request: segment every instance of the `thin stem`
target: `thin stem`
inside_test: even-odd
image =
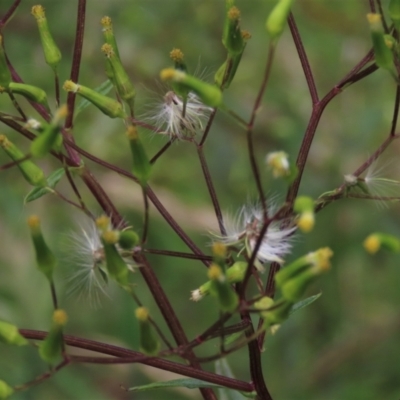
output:
[[[172,145],[175,140],[175,138],[172,138],[151,158],[150,163],[153,164],[154,164],[161,155]]]
[[[15,97],[12,92],[8,92],[8,94],[13,104],[13,105],[21,116],[23,120],[23,121],[27,121],[27,119],[26,115],[15,98]]]
[[[216,114],[218,110],[217,108],[216,109],[215,107],[210,115],[206,126],[202,137],[200,141],[199,146],[203,146],[207,138],[212,125]]]
[[[390,132],[390,136],[395,136],[395,132],[397,124],[398,118],[399,109],[400,103],[400,87],[398,84],[396,87],[396,95],[395,99],[393,115],[392,120],[391,128]]]
[[[0,167],[0,171],[5,170],[6,170],[15,166],[16,166],[21,163],[31,158],[31,156],[32,155],[28,154],[27,155],[18,160],[7,163]]]
[[[295,20],[292,13],[289,14],[288,22],[292,37],[297,50],[298,54],[310,93],[312,104],[315,104],[319,102],[319,98],[315,82],[311,68],[309,63],[308,58],[303,45]]]
[[[274,57],[275,47],[273,43],[269,44],[266,66],[262,82],[257,96],[255,101],[249,123],[248,122],[246,134],[248,151],[249,157],[254,179],[255,180],[259,196],[263,210],[263,216],[265,220],[268,217],[266,199],[263,190],[260,176],[255,156],[253,140],[253,130],[256,116],[259,109],[261,105],[262,99],[265,92],[271,71],[273,59]]]
[[[207,188],[211,198],[213,205],[214,210],[216,215],[220,231],[223,236],[226,236],[226,230],[224,225],[223,218],[220,206],[216,192],[213,184],[211,175],[204,155],[203,148],[197,145],[197,151],[201,166],[204,177],[206,182]]]
[[[79,79],[79,75],[81,62],[83,42],[84,38],[85,21],[86,13],[86,0],[78,0],[77,21],[75,41],[73,53],[73,57],[70,76],[70,80],[76,83]],[[69,92],[67,98],[67,104],[69,112],[66,120],[65,127],[68,129],[72,128],[73,124],[73,120],[74,110],[75,105],[76,93]]]
[[[369,4],[370,10],[372,13],[376,13],[376,10],[374,0],[369,0]]]
[[[55,74],[55,91],[56,107],[58,108],[60,105],[60,87],[59,78],[57,72]]]
[[[52,368],[47,372],[26,383],[22,385],[15,386],[14,388],[16,391],[20,391],[25,390],[40,383],[41,383],[51,377],[63,368],[69,365],[71,361],[67,358],[66,358],[56,366]]]
[[[50,284],[51,293],[53,305],[53,307],[55,310],[58,309],[58,302],[56,292],[55,286],[53,281],[51,281]]]
[[[148,198],[146,192],[146,188],[142,187],[142,191],[144,207],[144,219],[143,224],[142,243],[143,246],[146,243],[148,231],[149,223],[149,203]]]
[[[203,255],[199,255],[188,253],[173,251],[166,250],[152,249],[151,249],[146,248],[142,250],[146,253],[158,255],[174,257],[181,258],[197,260],[202,260],[210,262],[214,259],[213,258],[212,256]]]
[[[143,354],[132,350],[90,340],[68,335],[64,335],[64,340],[67,345],[116,357],[112,359],[103,357],[104,363],[100,357],[97,362],[93,358],[93,362],[105,364],[109,364],[108,360],[116,360],[112,363],[123,363],[128,357],[132,359],[136,358],[141,359],[140,363],[164,370],[174,372],[186,376],[199,379],[234,389],[249,392],[253,391],[253,385],[249,383],[235,379],[222,376],[212,373],[196,369],[183,364],[161,359],[156,357],[148,357],[143,360]],[[42,340],[46,337],[47,332],[32,330],[20,329],[20,333],[27,339]],[[72,361],[80,362],[77,356],[70,356]],[[134,360],[129,362],[134,364]],[[81,362],[85,362],[83,358]]]
[[[0,32],[1,32],[3,28],[8,22],[11,18],[19,5],[21,2],[21,0],[14,0],[14,2],[7,11],[1,19],[0,22]]]

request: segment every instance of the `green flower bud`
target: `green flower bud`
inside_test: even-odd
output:
[[[204,82],[184,72],[170,68],[161,71],[160,76],[162,80],[175,82],[181,84],[184,88],[197,94],[204,104],[213,107],[219,107],[222,103],[222,93],[220,89],[213,85]]]
[[[47,336],[42,342],[39,347],[39,354],[41,359],[50,364],[53,364],[60,356],[62,352],[63,346],[63,327],[66,325],[68,317],[65,311],[61,309],[58,309],[53,312],[52,325]]]
[[[389,15],[393,22],[396,29],[399,30],[400,26],[400,0],[390,0],[389,6],[388,7]]]
[[[216,264],[220,266],[223,270],[225,270],[225,266],[227,253],[227,249],[226,245],[220,242],[214,242],[212,246],[213,260]]]
[[[290,166],[287,153],[283,151],[276,151],[267,154],[266,159],[267,164],[272,170],[274,178],[283,177],[287,177],[290,173]]]
[[[264,320],[264,325],[267,327],[274,325],[280,324],[288,318],[292,303],[287,301],[281,301],[275,302],[272,298],[265,296],[254,304],[255,308],[260,310],[260,313]]]
[[[47,278],[51,283],[54,270],[57,264],[57,260],[47,245],[42,234],[40,225],[40,221],[38,217],[33,215],[28,218],[28,225],[30,229],[33,243],[35,249],[37,265],[39,269]]]
[[[9,86],[9,85],[12,81],[11,73],[8,67],[6,60],[6,58],[3,45],[3,37],[0,33],[0,86],[5,88],[7,90]]]
[[[151,165],[148,158],[144,148],[140,140],[136,126],[129,125],[127,129],[126,134],[129,140],[132,156],[133,162],[132,171],[139,181],[142,186],[146,186],[150,173],[151,169]]]
[[[240,11],[236,6],[232,6],[228,11],[226,16],[222,38],[222,42],[228,51],[229,55],[236,55],[241,54],[244,48],[244,42],[242,34],[240,27]]]
[[[73,92],[78,94],[90,102],[106,115],[112,118],[125,118],[126,116],[121,104],[117,101],[111,98],[101,94],[89,88],[75,83],[69,80],[65,82],[63,88],[68,92]]]
[[[222,89],[227,89],[230,85],[233,80],[242,57],[243,51],[241,53],[233,55],[229,55],[227,59],[221,66],[217,71],[214,77],[214,81],[216,85]]]
[[[300,213],[306,211],[310,211],[314,209],[314,201],[311,197],[305,196],[298,196],[295,201],[294,206],[294,210],[296,213]]]
[[[21,95],[27,99],[34,102],[38,103],[44,106],[49,113],[50,109],[48,104],[46,92],[40,88],[30,85],[22,83],[12,82],[9,85],[9,89],[13,94],[17,94]]]
[[[42,170],[35,164],[29,160],[17,163],[17,166],[28,183],[34,186],[46,186],[47,182],[44,174]],[[8,140],[6,136],[0,134],[0,145],[7,154],[13,161],[17,161],[25,157],[24,153],[17,148],[13,143]]]
[[[112,19],[108,16],[104,16],[101,20],[102,29],[104,38],[106,43],[112,46],[112,48],[118,58],[120,57],[118,48],[113,30]]]
[[[120,59],[114,49],[110,44],[107,43],[103,45],[101,49],[106,56],[112,67],[113,73],[113,82],[116,88],[118,93],[124,101],[128,104],[131,109],[133,109],[134,98],[135,96],[135,91],[133,86],[122,64]]]
[[[326,247],[317,250],[299,258],[292,263],[286,266],[279,271],[275,276],[275,281],[278,288],[282,288],[285,283],[293,279],[307,271],[312,270],[313,273],[317,275],[322,272],[328,270],[330,267],[330,263],[329,261],[333,254],[330,248]]]
[[[391,252],[396,253],[400,251],[400,240],[395,236],[389,234],[377,232],[370,235],[364,240],[363,245],[366,251],[371,254],[375,254],[381,247]]]
[[[266,24],[266,28],[267,32],[270,36],[273,41],[277,41],[283,32],[286,24],[287,19],[289,15],[293,1],[294,0],[278,0],[278,4],[274,7],[267,19]]]
[[[210,294],[217,298],[219,303],[220,309],[223,311],[231,313],[235,311],[239,303],[239,299],[237,293],[233,289],[228,281],[221,268],[216,264],[211,264],[208,270],[208,276],[211,281],[210,290]]]
[[[4,342],[5,343],[14,345],[21,346],[28,344],[28,342],[19,332],[18,328],[14,325],[0,320],[0,342]]]
[[[135,310],[135,316],[139,322],[140,336],[140,347],[141,351],[147,355],[153,356],[157,355],[160,349],[160,343],[152,325],[151,324],[149,318],[149,314],[148,310],[144,307],[140,307]]]
[[[241,282],[243,281],[247,268],[247,262],[239,261],[235,263],[225,271],[226,280],[231,284]],[[205,296],[209,294],[212,286],[212,281],[208,281],[202,285],[198,289],[191,291],[191,300],[195,301],[199,301]]]
[[[307,270],[284,283],[281,289],[283,297],[289,301],[293,303],[301,299],[305,291],[311,282],[316,279],[317,275],[312,268]]]
[[[181,71],[186,72],[187,72],[187,66],[184,62],[184,56],[183,52],[179,49],[177,48],[173,48],[175,49],[172,49],[169,55],[172,61],[174,61],[174,68]]]
[[[137,233],[135,231],[131,230],[124,230],[126,231],[121,231],[119,235],[118,243],[122,249],[126,250],[130,250],[137,245],[139,241],[139,237]]]
[[[392,71],[393,69],[393,54],[391,50],[386,46],[384,35],[384,31],[381,19],[381,14],[369,13],[367,17],[370,27],[371,34],[375,56],[375,61],[378,67]]]
[[[101,240],[103,247],[106,263],[107,270],[110,276],[116,280],[121,286],[126,286],[128,283],[129,270],[127,265],[119,253],[115,245],[118,241],[119,237],[119,233],[111,230],[107,230],[101,234]]]
[[[180,49],[174,48],[169,55],[173,62],[174,60],[174,68],[179,71],[181,71],[187,73],[187,66],[184,62],[184,55],[182,51]],[[184,85],[183,85],[178,82],[171,82],[171,85],[175,93],[182,97],[184,99],[188,98],[187,97],[189,92],[188,88]]]
[[[51,123],[47,125],[46,129],[33,141],[31,145],[30,152],[33,157],[40,158],[44,156],[53,149],[59,152],[62,142],[62,136],[60,132],[62,120],[66,117],[68,113],[68,108],[66,104],[57,110],[53,119]]]
[[[55,72],[61,59],[61,53],[54,40],[49,29],[47,20],[44,9],[41,5],[37,5],[32,7],[32,14],[36,19],[43,49],[46,62]]]
[[[1,380],[0,381],[0,399],[6,399],[11,396],[14,392],[14,389],[8,385],[5,381]]]
[[[106,16],[101,19],[102,30],[105,41],[105,42],[112,46],[116,55],[119,57],[119,52],[117,44],[115,38],[113,30],[112,21],[110,17]],[[106,67],[105,71],[108,78],[114,85],[114,74],[112,66],[109,60],[107,58],[106,61]]]
[[[296,198],[294,205],[294,211],[299,214],[297,221],[297,225],[301,231],[306,233],[310,232],[313,228],[315,224],[314,202],[312,198],[307,196],[300,196]]]

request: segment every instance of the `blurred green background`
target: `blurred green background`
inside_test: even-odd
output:
[[[318,301],[290,318],[275,335],[267,338],[263,360],[266,381],[274,400],[368,400],[400,398],[400,321],[399,317],[400,289],[399,256],[382,253],[370,257],[363,251],[362,241],[370,233],[377,230],[399,235],[399,206],[395,203],[385,206],[374,202],[349,199],[332,204],[319,214],[314,231],[307,235],[297,234],[289,260],[322,246],[330,246],[335,253],[332,270],[311,287],[308,294],[323,293]],[[41,217],[47,239],[61,257],[56,279],[61,305],[70,315],[67,333],[138,349],[138,340],[131,299],[112,285],[100,307],[95,308],[87,298],[68,295],[67,280],[74,268],[64,259],[69,235],[79,230],[83,215],[54,197],[48,196],[24,206],[23,199],[30,189],[17,170],[13,169],[0,173],[0,317],[24,328],[47,330],[51,313],[50,294],[44,278],[36,270],[26,220],[34,212]],[[100,20],[105,14],[112,17],[122,59],[136,87],[138,116],[148,115],[167,89],[158,79],[159,71],[171,64],[168,55],[173,46],[182,48],[190,69],[210,81],[225,57],[221,36],[225,3],[221,0],[88,0],[86,29],[80,83],[94,88],[105,80]],[[390,129],[396,87],[388,73],[379,71],[346,90],[329,104],[321,120],[310,153],[300,193],[315,197],[340,185],[344,175],[353,172],[385,139]],[[302,0],[295,3],[293,11],[312,67],[320,96],[324,95],[364,56],[371,46],[367,22],[368,2],[363,0]],[[278,203],[284,199],[286,185],[272,179],[263,161],[269,151],[285,150],[294,163],[311,111],[310,96],[288,28],[280,41],[270,81],[255,127],[255,147],[267,194]],[[101,366],[78,365],[67,368],[48,381],[25,392],[16,394],[14,399],[97,399],[200,399],[196,390],[171,390],[133,394],[122,392],[120,385],[127,387],[176,377],[168,373],[139,365]],[[163,203],[201,248],[208,252],[209,232],[216,228],[216,222],[194,146],[183,141],[174,145],[156,164],[150,183]],[[248,161],[244,132],[226,115],[219,112],[204,149],[223,210],[232,214],[256,194]],[[225,103],[245,119],[249,117],[264,70],[268,41],[264,28],[265,19],[274,2],[267,0],[236,0],[242,12],[242,27],[253,33],[234,82],[225,94]],[[206,280],[205,268],[200,262],[152,256],[150,260],[190,338],[194,337],[218,317],[212,298],[196,304],[189,301],[190,292]],[[44,61],[35,22],[29,11],[36,2],[25,0],[3,33],[6,50],[12,63],[25,82],[45,88],[54,104],[52,74]],[[131,165],[122,122],[108,119],[92,108],[87,108],[75,121],[74,135],[79,145],[97,156],[126,169]],[[62,51],[61,82],[68,78],[74,35],[77,1],[44,0],[50,27]],[[88,162],[94,173],[127,221],[140,228],[142,203],[140,189],[128,180]],[[34,349],[17,349],[0,344],[0,378],[14,385],[30,380],[45,370]],[[152,206],[148,247],[188,251]],[[377,163],[385,177],[399,178],[398,143],[394,142]],[[247,353],[243,350],[227,358],[239,379],[249,380]],[[138,294],[160,324],[165,326],[140,276],[136,274]],[[148,154],[153,154],[166,142],[165,138],[143,131]],[[102,212],[86,188],[78,182],[86,203],[95,214]],[[2,125],[0,130],[26,150],[30,143]],[[56,160],[46,159],[39,163],[47,173],[58,167]],[[12,111],[6,96],[0,96],[0,111]],[[72,196],[68,183],[63,180],[58,188],[67,196]],[[0,11],[2,15],[13,1],[1,0]],[[218,343],[211,343],[203,355],[217,351]],[[382,195],[399,195],[394,191],[384,188]],[[7,156],[0,152],[0,165],[8,162]],[[33,110],[26,105],[27,114],[35,117]]]

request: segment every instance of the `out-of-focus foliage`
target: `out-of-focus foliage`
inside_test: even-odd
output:
[[[399,206],[395,203],[386,208],[372,201],[349,199],[332,204],[319,213],[313,233],[296,236],[292,259],[322,246],[330,246],[335,253],[332,270],[318,281],[309,294],[324,293],[319,300],[292,316],[274,336],[268,337],[263,355],[266,381],[275,400],[396,399],[400,397],[398,380],[400,279],[399,256],[382,253],[369,257],[362,248],[363,239],[377,228],[399,236]],[[66,261],[66,243],[71,232],[78,231],[82,216],[50,194],[24,206],[23,201],[30,188],[19,177],[16,168],[0,173],[0,317],[25,328],[46,330],[51,312],[50,293],[44,279],[37,272],[25,219],[32,213],[40,214],[49,243],[61,257],[61,264],[55,276],[63,307],[69,315],[68,333],[138,348],[137,326],[134,320],[132,303],[126,294],[112,289],[99,308],[93,308],[87,299],[67,294],[71,266]],[[168,55],[173,46],[181,48],[191,72],[210,80],[225,58],[221,37],[225,8],[223,0],[101,0],[88,0],[86,29],[80,83],[93,88],[106,81],[100,20],[105,14],[112,17],[122,60],[135,86],[138,117],[149,114],[166,90],[158,77],[159,71],[172,65]],[[336,187],[375,150],[389,132],[395,94],[391,76],[380,70],[341,93],[329,106],[322,116],[299,193],[315,197]],[[367,20],[368,2],[362,0],[296,1],[293,10],[321,96],[345,75],[371,48]],[[299,59],[287,28],[279,43],[269,86],[258,115],[255,130],[256,154],[262,169],[263,182],[274,201],[283,201],[286,186],[273,180],[263,160],[268,152],[283,149],[294,163],[310,114],[311,102]],[[151,184],[179,222],[192,230],[191,236],[205,249],[209,241],[207,235],[217,224],[193,146],[180,142],[171,147],[152,171]],[[127,399],[133,397],[119,389],[120,383],[127,387],[171,378],[171,374],[138,365],[128,366],[71,366],[43,384],[16,395],[15,399]],[[231,213],[256,194],[251,178],[244,133],[229,117],[220,113],[204,149],[223,209]],[[274,2],[260,0],[236,0],[242,14],[241,25],[252,32],[235,79],[225,94],[226,104],[247,120],[264,71],[268,39],[264,26],[266,17]],[[200,262],[152,256],[151,261],[191,339],[197,333],[196,321],[215,320],[217,313],[211,298],[199,303],[189,302],[190,292],[206,280],[206,270]],[[53,78],[44,61],[35,22],[30,13],[31,2],[23,1],[14,17],[4,31],[4,43],[10,60],[26,83],[39,86],[52,93]],[[77,143],[99,157],[128,169],[131,161],[122,123],[107,119],[91,106],[77,116],[74,129]],[[63,56],[59,69],[61,80],[68,79],[75,28],[76,1],[43,0],[49,24]],[[135,226],[141,225],[141,194],[139,186],[92,164],[96,175],[125,218]],[[33,379],[39,360],[35,352],[0,345],[0,379],[16,384]],[[152,207],[148,246],[186,251],[184,246]],[[399,145],[395,142],[379,161],[389,176],[398,177],[399,166],[398,157]],[[171,391],[135,394],[135,399],[197,399],[195,391]],[[234,374],[243,377],[248,371],[246,352],[242,350],[229,358]],[[142,281],[137,273],[137,292],[163,327],[162,319]],[[167,140],[148,132],[145,145],[150,155],[154,154]],[[83,190],[87,204],[93,211],[100,211],[88,192]],[[30,143],[13,133],[12,140],[27,150]],[[40,164],[48,173],[56,167],[47,160]],[[10,0],[0,2],[0,14],[11,4]],[[9,107],[5,97],[0,97],[0,109]],[[9,161],[0,153],[0,165]]]

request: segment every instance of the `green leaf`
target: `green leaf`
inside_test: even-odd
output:
[[[319,294],[311,296],[294,304],[289,312],[289,315],[309,305],[318,299],[322,294],[322,292],[319,293]]]
[[[65,169],[64,168],[60,168],[48,176],[47,181],[47,185],[44,187],[36,187],[30,191],[27,195],[24,200],[24,204],[38,199],[39,198],[52,191],[61,179],[65,173]]]
[[[124,390],[129,391],[137,392],[146,391],[154,389],[166,388],[185,387],[189,389],[208,388],[220,388],[225,389],[224,387],[216,384],[211,383],[196,379],[188,378],[184,378],[161,382],[157,382],[145,385],[133,387]],[[233,397],[227,398],[232,400],[236,399],[241,400],[244,398],[255,398],[256,396],[255,391],[250,393],[243,393],[243,397]],[[229,389],[230,392],[234,392],[240,395],[239,393]]]
[[[188,378],[181,379],[177,379],[168,381],[161,382],[157,382],[145,385],[133,387],[126,389],[128,391],[132,391],[137,392],[150,390],[155,389],[164,388],[185,387],[190,389],[205,388],[220,388],[221,386],[200,380],[196,379]]]
[[[246,399],[249,394],[246,393],[246,397],[241,392],[223,387],[218,390],[219,394],[218,399],[221,400],[241,400]],[[225,358],[215,361],[215,371],[217,374],[225,376],[231,378],[235,378],[235,377],[226,359]]]
[[[100,94],[104,95],[108,94],[111,89],[113,88],[113,84],[110,80],[106,80],[106,81],[94,89],[94,90]],[[78,104],[76,108],[75,109],[74,118],[76,118],[79,113],[92,104],[92,103],[85,99],[82,99]]]

